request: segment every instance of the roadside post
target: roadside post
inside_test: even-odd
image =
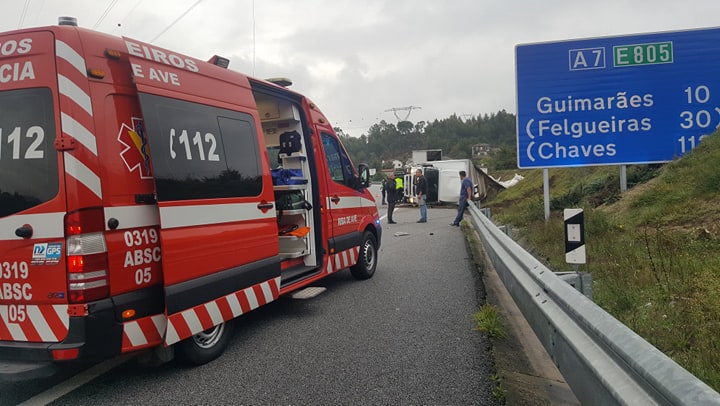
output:
[[[565,252],[566,262],[573,265],[574,272],[565,272],[557,273],[560,278],[564,280],[587,297],[592,299],[592,282],[591,275],[586,272],[579,272],[579,264],[586,264],[586,255],[584,231],[584,213],[583,209],[564,209],[564,220]]]

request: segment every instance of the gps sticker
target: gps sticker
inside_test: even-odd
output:
[[[54,265],[59,264],[62,253],[62,243],[36,243],[33,247],[33,251],[31,265]]]

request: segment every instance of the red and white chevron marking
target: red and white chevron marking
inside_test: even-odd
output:
[[[162,343],[167,325],[167,317],[163,314],[158,314],[127,322],[123,324],[123,334],[122,347],[121,351],[124,353],[156,346]]]
[[[354,265],[358,262],[359,247],[355,247],[330,256],[329,256],[327,261],[326,272],[329,274],[334,273],[347,268]]]
[[[69,327],[68,305],[0,305],[0,341],[50,342],[60,342],[66,337]]]
[[[201,332],[221,323],[232,319],[277,299],[279,295],[280,276],[206,303],[169,316],[165,341],[165,345],[171,345],[193,335]]]
[[[102,204],[102,195],[96,137],[94,131],[94,118],[85,60],[81,53],[66,42],[57,39],[55,45],[56,56],[60,114],[63,137],[71,137],[76,143],[73,149],[64,152],[64,165],[68,190],[76,191],[78,200],[89,206]]]

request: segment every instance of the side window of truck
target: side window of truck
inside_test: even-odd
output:
[[[350,187],[354,173],[351,162],[344,150],[336,138],[326,133],[321,133],[323,147],[331,178],[336,182]]]
[[[262,176],[257,137],[252,117],[248,114],[195,103],[141,93],[140,97],[149,143],[158,201],[165,201],[258,196],[262,190]]]

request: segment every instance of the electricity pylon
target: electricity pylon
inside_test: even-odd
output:
[[[412,110],[417,109],[421,109],[421,107],[415,106],[409,106],[407,107],[398,107],[385,110],[385,112],[393,112],[398,121],[399,122],[403,121],[407,121],[408,118]],[[398,111],[406,111],[404,118],[400,118],[399,114],[398,116]]]

